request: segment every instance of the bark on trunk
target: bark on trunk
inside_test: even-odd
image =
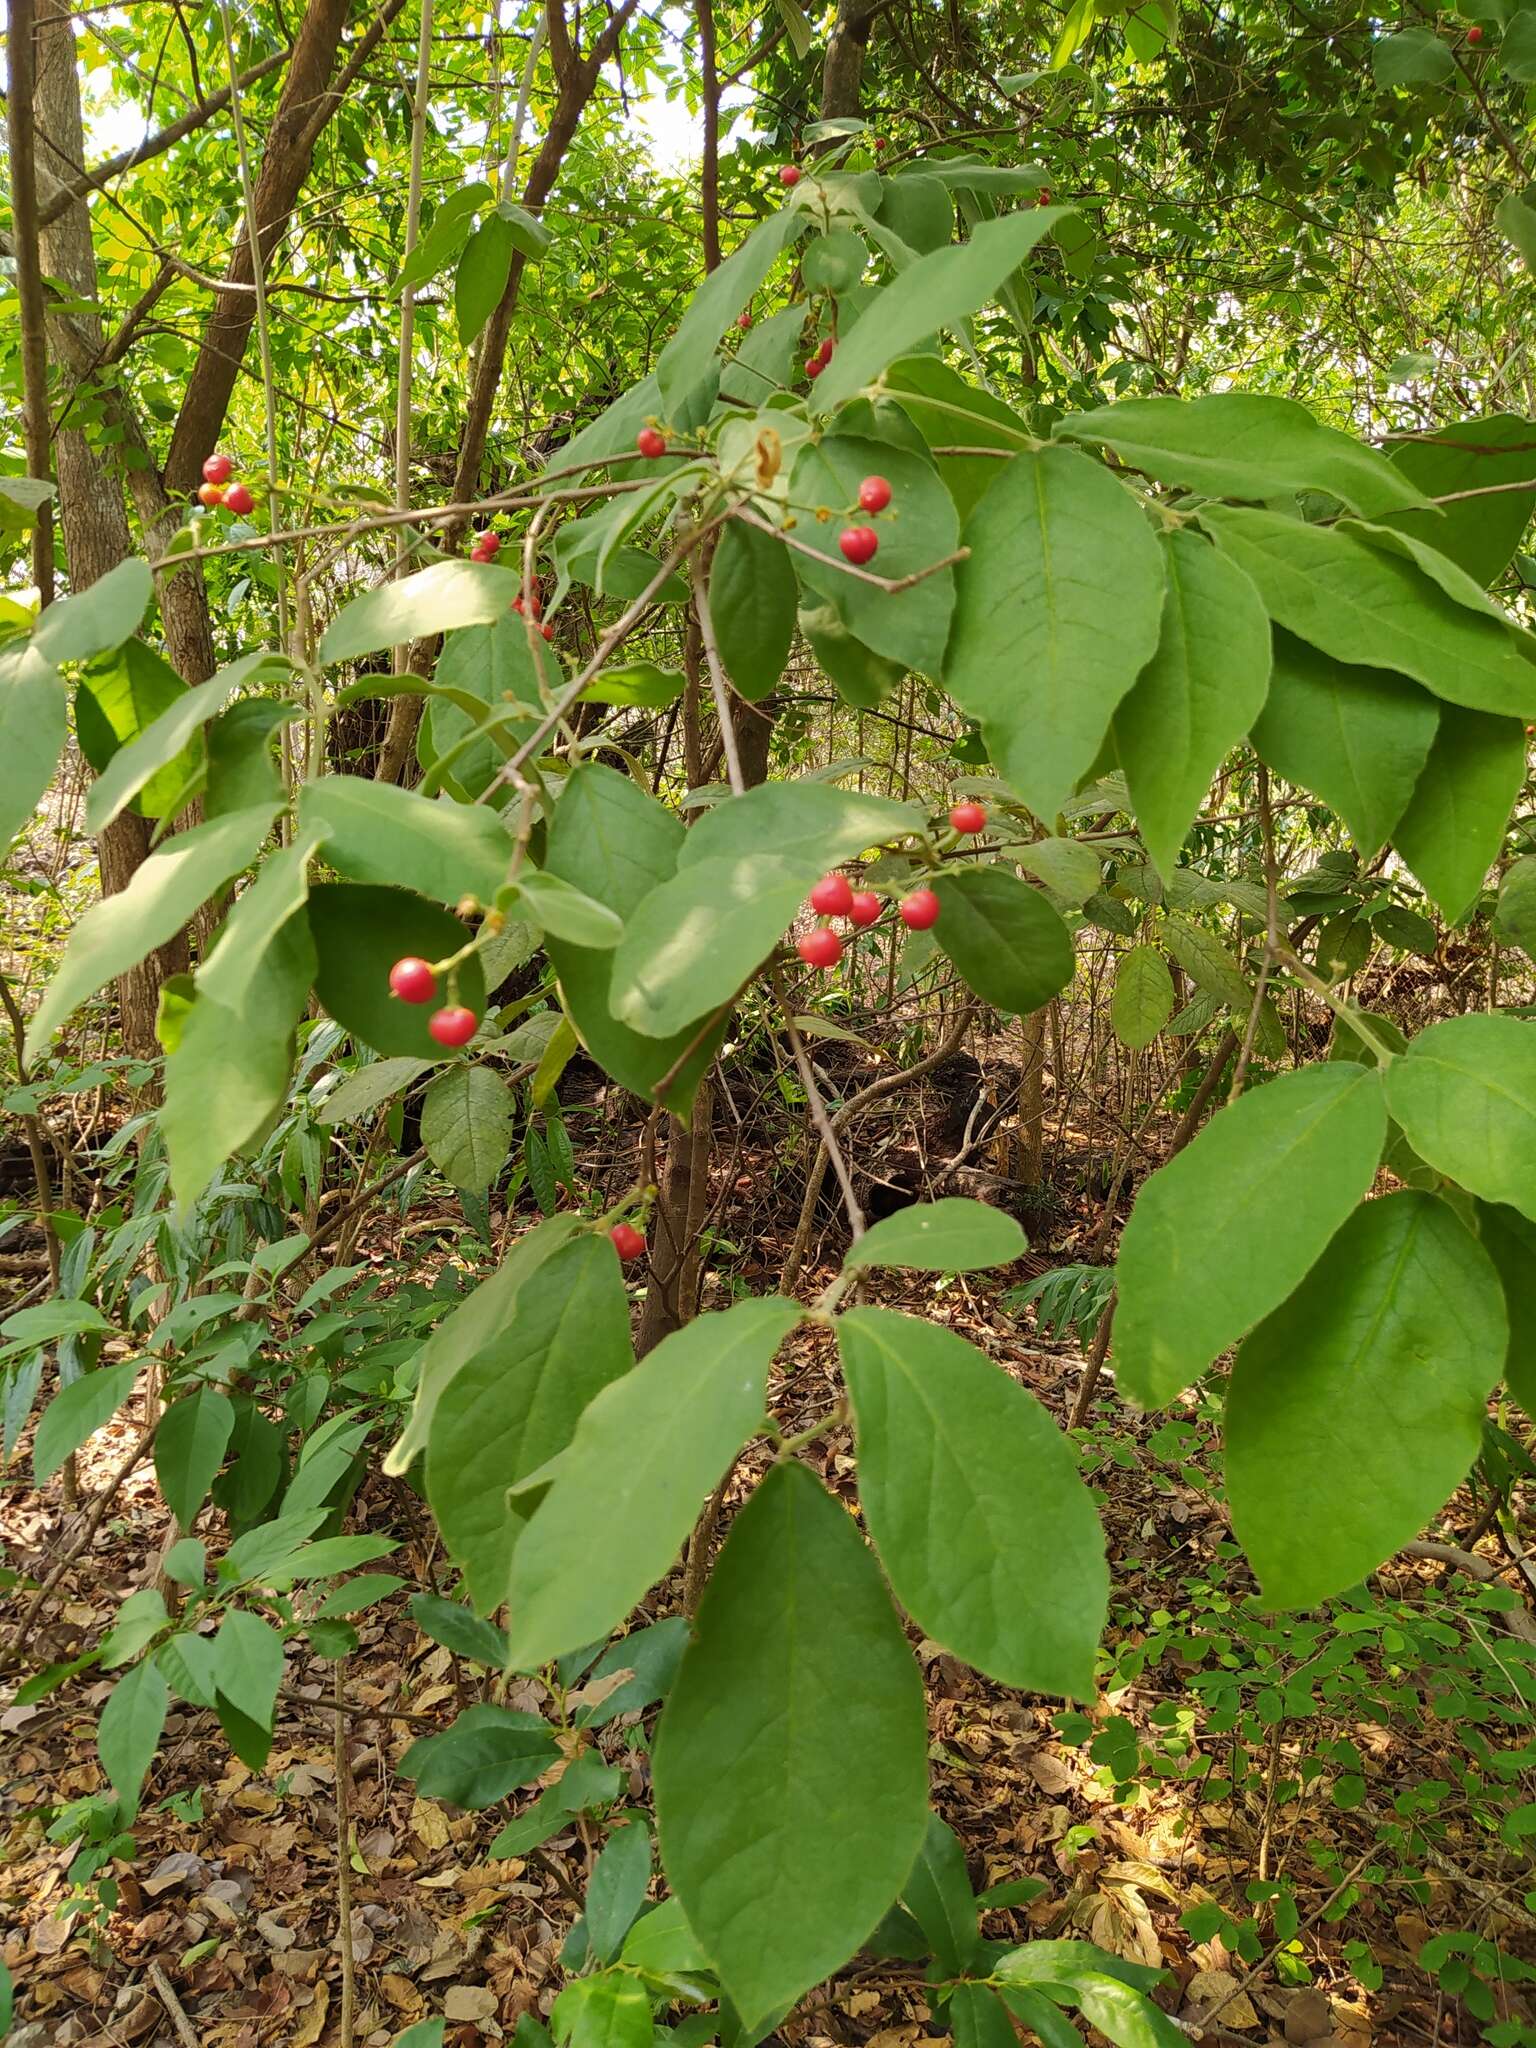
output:
[[[863,66],[873,26],[884,0],[838,0],[835,22],[824,60],[820,117],[824,120],[841,117],[857,117],[861,112]]]

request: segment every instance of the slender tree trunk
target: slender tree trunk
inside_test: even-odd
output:
[[[8,17],[8,114],[22,362],[24,429],[28,475],[36,481],[49,481],[51,473],[45,301],[38,242],[34,93],[35,89],[36,37],[34,0],[11,0]],[[33,576],[42,609],[53,600],[54,585],[52,503],[44,502],[37,508],[32,541]]]
[[[55,437],[60,516],[72,590],[82,590],[130,556],[132,545],[121,485],[80,428],[70,425],[67,418]],[[63,177],[69,159],[83,156],[83,129],[74,31],[66,0],[39,0],[35,107],[39,134],[61,152],[54,174]],[[39,232],[41,270],[70,290],[80,309],[68,316],[69,333],[61,331],[62,314],[49,315],[49,341],[60,360],[68,360],[76,336],[100,351],[103,330],[97,311],[97,274],[88,211],[76,201]],[[131,1052],[151,1057],[156,1050],[154,1026],[162,978],[187,968],[186,938],[179,937],[118,979],[122,1042]],[[145,820],[125,811],[97,840],[103,895],[118,893],[132,878],[148,850],[148,826]]]
[[[862,80],[864,61],[873,26],[884,0],[838,0],[835,20],[824,61],[820,115],[823,120],[841,117],[856,117],[862,112]]]

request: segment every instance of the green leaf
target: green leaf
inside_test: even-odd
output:
[[[514,248],[514,226],[497,211],[488,213],[466,243],[456,269],[454,295],[456,325],[461,344],[468,348],[477,338],[501,298],[508,281]]]
[[[147,564],[135,558],[123,561],[83,590],[48,607],[41,615],[32,635],[32,647],[47,663],[84,662],[118,647],[137,630],[153,595],[153,581]]]
[[[1503,1373],[1511,1391],[1529,1416],[1536,1420],[1536,1225],[1508,1205],[1477,1202],[1476,1215],[1481,1242],[1492,1261],[1504,1290],[1509,1337]]]
[[[67,736],[69,694],[56,669],[27,644],[0,649],[0,850],[4,849],[28,821],[38,801],[51,782]]]
[[[660,1342],[633,1370],[617,1378],[584,1410],[553,1481],[520,1537],[512,1559],[509,1668],[532,1670],[611,1632],[673,1564],[709,1492],[740,1448],[764,1424],[767,1368],[778,1346],[802,1312],[793,1304],[769,1295],[699,1319]],[[595,1549],[590,1540],[593,1501],[602,1501],[605,1541]]]
[[[1246,734],[1263,707],[1269,683],[1271,654],[1269,621],[1251,580],[1191,530],[1178,530],[1163,539],[1166,586],[1157,651],[1113,716],[1113,739],[1147,849],[1157,866],[1170,872],[1225,756]]]
[[[460,952],[469,934],[450,912],[407,890],[350,882],[318,885],[309,894],[309,921],[317,958],[315,990],[326,1012],[364,1044],[387,1056],[408,1056],[436,1065],[446,1056],[426,1028],[435,1004],[406,1004],[391,995],[389,969],[401,956],[414,955],[432,962]],[[478,954],[471,954],[458,965],[457,1000],[480,1017],[486,1008],[484,978]]]
[[[1522,721],[1446,706],[1442,708],[1437,733],[1412,797],[1392,836],[1397,850],[1450,923],[1460,922],[1477,903],[1490,868],[1502,852],[1510,813],[1525,779],[1526,741]]]
[[[749,2033],[847,1960],[891,1904],[912,1867],[927,1825],[926,1721],[921,1681],[879,1572],[848,1514],[806,1467],[792,1460],[775,1465],[734,1520],[697,1615],[696,1633],[657,1729],[654,1770],[662,1859],[671,1885]]]
[[[518,1292],[546,1260],[572,1237],[580,1218],[570,1213],[542,1221],[517,1240],[498,1268],[453,1309],[425,1341],[416,1357],[416,1398],[402,1435],[386,1456],[383,1469],[392,1476],[402,1476],[425,1447],[441,1393],[459,1371],[486,1348],[503,1344],[515,1317]]]
[[[1021,417],[1000,400],[966,380],[952,367],[935,356],[917,355],[894,362],[883,380],[886,392],[923,434],[931,448],[962,447],[998,450],[1001,457],[1031,446],[1033,437]],[[963,520],[1000,475],[1000,457],[937,455],[933,458]],[[929,185],[930,179],[890,181],[887,192],[912,184]],[[953,215],[944,203],[949,222],[939,246],[949,241]]]
[[[838,1319],[838,1340],[857,1426],[860,1502],[895,1592],[922,1631],[999,1682],[1026,1690],[1091,1698],[1095,1649],[1107,1614],[1108,1579],[1098,1518],[1067,1438],[1028,1392],[966,1341],[939,1326],[882,1309],[854,1309]],[[1038,1568],[1044,1554],[1052,1561],[1047,1575]]]
[[[163,658],[141,642],[134,640],[86,665],[75,696],[76,735],[86,759],[99,775],[126,744],[137,739],[166,711],[188,695],[187,684]],[[184,746],[140,785],[133,802],[140,814],[159,820],[179,808],[190,778],[199,765],[198,750]]]
[[[506,1637],[502,1630],[458,1603],[434,1594],[416,1594],[408,1605],[411,1617],[425,1633],[457,1654],[498,1672],[506,1665]]]
[[[1322,527],[1253,508],[1215,507],[1199,515],[1220,546],[1253,579],[1273,618],[1300,638],[1342,662],[1391,669],[1413,678],[1450,703],[1492,712],[1528,716],[1536,711],[1536,666],[1524,656],[1516,631],[1453,600],[1413,562],[1384,547],[1369,545],[1358,528]]]
[[[359,1121],[372,1115],[428,1070],[426,1062],[408,1057],[395,1057],[373,1061],[343,1076],[336,1088],[325,1097],[316,1110],[317,1121],[325,1127]]]
[[[1393,1062],[1385,1077],[1387,1107],[1422,1160],[1490,1203],[1506,1203],[1536,1219],[1536,1024],[1498,1013],[1470,1013],[1445,1019],[1417,1034],[1404,1057]]]
[[[1430,751],[1442,712],[1434,698],[1405,678],[1386,670],[1347,666],[1286,633],[1276,635],[1275,662],[1267,703],[1253,730],[1253,745],[1267,764],[1289,780],[1318,795],[1342,817],[1362,852],[1372,854],[1384,843],[1404,813]]]
[[[965,1979],[957,1984],[951,1997],[949,2010],[950,2026],[955,2048],[1013,2048],[1019,2036],[1000,1997],[984,1984]],[[1082,2039],[1068,2026],[1074,2044]]]
[[[918,258],[877,295],[841,342],[830,364],[812,390],[816,410],[827,413],[854,397],[889,365],[943,328],[954,329],[996,296],[1038,241],[1070,215],[1070,208],[1030,208],[979,224],[967,243],[945,247]]]
[[[982,1951],[978,1920],[978,1903],[972,1892],[963,1847],[953,1831],[936,1814],[931,1816],[918,1859],[902,1890],[902,1902],[921,1926],[939,1970],[947,1977],[958,1977],[970,1971],[980,1962]]]
[[[796,512],[795,536],[816,553],[796,552],[795,567],[802,584],[832,605],[848,631],[877,654],[928,674],[940,673],[955,603],[955,571],[947,567],[900,592],[890,592],[849,574],[837,538],[851,520],[871,524],[879,536],[880,550],[869,571],[894,580],[918,573],[955,552],[960,540],[959,520],[954,505],[933,467],[924,457],[880,440],[854,434],[830,433],[818,442],[803,443],[791,471],[790,490],[794,504],[811,508],[810,516]],[[894,489],[892,509],[876,516],[850,512],[862,480],[871,473],[885,476]],[[824,521],[815,515],[824,509],[832,515]]]
[[[561,792],[546,845],[544,868],[627,920],[649,891],[672,878],[685,835],[680,821],[628,776],[600,763],[584,762],[574,770]],[[659,1039],[634,1031],[613,1016],[609,1002],[615,962],[613,951],[581,948],[553,938],[547,944],[567,1008],[591,1055],[617,1082],[651,1101],[656,1082],[678,1067],[666,1100],[675,1113],[686,1118],[699,1079],[715,1056],[725,1024],[688,1053],[692,1029]]]
[[[798,588],[786,545],[740,520],[730,520],[722,529],[710,567],[709,604],[720,657],[736,689],[750,701],[759,701],[776,687],[787,664],[796,624]]]
[[[204,738],[207,765],[203,796],[204,816],[209,819],[263,803],[280,803],[285,794],[275,741],[278,728],[293,715],[289,706],[263,698],[251,698],[234,704],[209,721]]]
[[[1111,1004],[1111,1023],[1116,1036],[1130,1049],[1141,1049],[1151,1043],[1171,1018],[1175,1005],[1175,992],[1170,971],[1161,953],[1154,947],[1142,943],[1121,957],[1117,965]]]
[[[188,756],[199,729],[223,712],[234,690],[256,686],[291,672],[287,658],[264,649],[236,660],[199,685],[167,693],[166,706],[134,735],[121,735],[125,743],[115,750],[87,794],[87,822],[90,830],[98,834],[129,804],[165,780],[174,796],[184,785],[186,769],[174,764]],[[252,699],[249,704],[275,716],[281,715],[278,706]],[[146,801],[143,806],[150,817],[162,814]],[[252,805],[264,799],[264,791],[252,797]]]
[[[797,913],[808,884],[804,862],[760,851],[687,865],[670,881],[650,891],[633,911],[613,958],[610,1004],[618,1021],[651,1038],[668,1039],[732,998],[762,964]]]
[[[510,1155],[515,1102],[504,1078],[485,1065],[460,1061],[440,1073],[426,1091],[422,1101],[421,1138],[434,1165],[454,1187],[476,1193],[492,1185]]]
[[[948,1273],[970,1272],[1011,1263],[1027,1251],[1025,1234],[1014,1218],[982,1202],[953,1197],[912,1205],[874,1223],[855,1243],[845,1258],[846,1267],[887,1266]]]
[[[1011,844],[1004,849],[1005,857],[1046,883],[1048,890],[1071,908],[1078,909],[1098,890],[1101,878],[1100,860],[1092,848],[1075,839],[1049,836],[1035,841]]]
[[[1392,513],[1384,522],[1432,545],[1486,589],[1498,579],[1515,553],[1536,508],[1536,492],[1501,488],[1531,480],[1536,423],[1513,413],[1437,425],[1428,436],[1394,441],[1389,458],[1427,498],[1479,490],[1488,494],[1430,509]]]
[[[1027,1014],[1041,1007],[1071,981],[1076,963],[1071,938],[1058,912],[1041,893],[999,865],[945,871],[933,884],[942,908],[934,936],[969,987],[985,1001],[1008,1013]]]
[[[1110,1976],[1087,1972],[1075,1983],[1076,2003],[1084,2018],[1118,2048],[1184,2048],[1190,2036],[1141,1992]]]
[[[680,870],[707,861],[767,852],[780,861],[794,864],[810,883],[829,868],[880,843],[897,839],[918,828],[925,814],[918,806],[837,787],[830,782],[803,779],[765,784],[714,805],[686,834],[677,860]]]
[[[190,1529],[221,1466],[234,1426],[235,1412],[228,1398],[216,1388],[204,1386],[172,1404],[161,1418],[154,1445],[155,1470],[160,1489],[178,1524]]]
[[[1536,856],[1526,855],[1512,864],[1501,881],[1494,919],[1498,932],[1519,946],[1536,961]]]
[[[505,617],[520,591],[520,575],[512,569],[449,558],[401,579],[384,583],[346,604],[321,637],[318,659],[322,664],[349,661],[424,637],[464,627],[493,625]]]
[[[518,1291],[510,1327],[462,1366],[439,1392],[427,1446],[426,1487],[445,1542],[463,1572],[476,1609],[487,1613],[505,1603],[513,1548],[525,1518],[508,1500],[508,1490],[566,1448],[586,1404],[633,1365],[627,1297],[613,1248],[606,1238],[585,1234],[558,1249]]]
[[[628,1674],[614,1691],[580,1707],[575,1716],[576,1727],[598,1728],[628,1713],[636,1713],[666,1697],[674,1681],[691,1628],[684,1616],[673,1616],[637,1629],[614,1641],[592,1669],[589,1679],[594,1686],[609,1676]]]
[[[1446,1203],[1429,1194],[1403,1192],[1362,1205],[1295,1293],[1246,1339],[1234,1367],[1226,1407],[1226,1476],[1234,1528],[1257,1573],[1262,1597],[1273,1606],[1305,1609],[1348,1589],[1417,1534],[1464,1478],[1480,1448],[1487,1395],[1506,1352],[1507,1324],[1499,1279],[1487,1254]]]
[[[1193,920],[1176,913],[1170,913],[1161,920],[1158,930],[1164,944],[1183,968],[1201,987],[1215,996],[1239,1017],[1245,1017],[1251,1005],[1252,994],[1241,969],[1213,933]]]
[[[158,1747],[169,1704],[168,1688],[155,1662],[146,1660],[120,1678],[102,1709],[97,1732],[97,1746],[103,1770],[122,1804],[129,1809],[136,1809],[140,1790]]]
[[[469,894],[489,905],[505,881],[513,852],[512,836],[491,807],[426,797],[393,784],[355,776],[327,775],[304,784],[299,801],[299,825],[324,841],[328,861],[342,875],[357,881],[406,887],[450,907]]]
[[[1258,500],[1280,499],[1309,491],[1326,492],[1366,517],[1424,504],[1421,492],[1385,456],[1317,419],[1312,411],[1295,400],[1253,392],[1222,392],[1188,400],[1171,397],[1133,398],[1059,423],[1059,436],[1111,448],[1125,463],[1157,481],[1211,496]]]
[[[1500,201],[1494,211],[1494,219],[1503,233],[1514,246],[1530,271],[1536,268],[1536,211],[1521,194],[1511,192]]]
[[[270,1736],[274,1720],[277,1692],[282,1680],[284,1665],[283,1641],[276,1629],[256,1614],[240,1607],[227,1610],[213,1643],[216,1692],[252,1728]]]
[[[113,1416],[132,1391],[141,1363],[132,1359],[122,1364],[90,1370],[59,1391],[44,1409],[38,1423],[33,1446],[34,1480],[41,1488],[86,1441]]]
[[[532,1782],[560,1758],[555,1731],[538,1715],[481,1703],[462,1712],[445,1733],[420,1739],[411,1745],[397,1767],[400,1775],[414,1782],[421,1797],[441,1800],[474,1811],[496,1803],[517,1787]]]
[[[591,1953],[602,1964],[615,1959],[645,1898],[652,1872],[651,1832],[644,1822],[638,1819],[612,1832],[593,1866],[586,1893],[586,1917]]]
[[[491,1860],[525,1855],[565,1827],[573,1814],[611,1803],[619,1796],[623,1781],[619,1768],[605,1764],[599,1752],[587,1750],[573,1759],[557,1781],[538,1796],[522,1814],[508,1824],[492,1842],[487,1854]]]
[[[147,1586],[127,1596],[118,1609],[112,1628],[100,1644],[99,1661],[103,1669],[112,1669],[137,1657],[167,1623],[169,1619],[164,1599],[157,1589]]]
[[[582,693],[580,701],[600,703],[623,708],[665,709],[682,696],[687,681],[682,671],[662,668],[651,662],[634,661],[603,668],[597,677]]]
[[[900,237],[904,244],[918,254],[928,254],[948,246],[954,240],[955,207],[942,181],[936,176],[913,174],[884,180],[876,218]]]
[[[83,1001],[179,933],[205,901],[251,861],[265,839],[275,814],[275,806],[263,806],[222,816],[169,839],[144,860],[125,889],[90,906],[79,919],[62,962],[30,1024],[27,1046],[29,1060],[43,1054],[53,1033]]]
[[[760,290],[774,266],[807,224],[805,212],[787,207],[759,223],[732,254],[712,272],[694,294],[675,333],[663,349],[657,365],[657,385],[662,413],[676,424],[678,411],[712,369],[722,334]]]
[[[1217,1114],[1195,1140],[1143,1183],[1125,1230],[1116,1269],[1119,1298],[1113,1351],[1118,1384],[1146,1408],[1161,1407],[1202,1373],[1216,1357],[1295,1288],[1373,1182],[1386,1131],[1386,1113],[1377,1072],[1341,1061],[1294,1071],[1249,1091]]]
[[[509,224],[512,230],[514,246],[528,261],[539,261],[553,244],[554,236],[550,229],[520,205],[503,199],[497,206],[497,215]]]
[[[1115,710],[1157,649],[1164,596],[1164,556],[1136,500],[1099,462],[1060,446],[1014,456],[972,514],[962,535],[971,555],[958,569],[955,622],[944,673],[949,690],[962,710],[981,721],[992,757],[1003,776],[1039,816],[1052,818],[1093,763]]]
[[[560,2048],[654,2048],[656,2033],[649,1992],[636,1976],[617,1969],[570,1980],[555,2000],[550,2019]],[[793,5],[795,0],[782,0],[782,4]]]
[[[170,1158],[173,1195],[179,1205],[189,1206],[236,1151],[256,1138],[285,1100],[291,1075],[295,1029],[306,1007],[317,960],[305,908],[312,841],[299,841],[267,859],[256,879],[237,900],[194,984],[194,995],[165,1066],[165,1098],[158,1118]]]
[[[1372,47],[1372,68],[1376,83],[1383,88],[1409,89],[1420,86],[1444,83],[1454,77],[1455,67],[1452,52],[1441,38],[1428,28],[1408,28],[1380,38]]]
[[[540,927],[573,945],[589,949],[607,950],[617,945],[623,933],[623,922],[611,908],[556,876],[525,866],[519,873],[516,885],[521,906]]]

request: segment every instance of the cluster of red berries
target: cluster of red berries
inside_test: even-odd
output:
[[[436,975],[430,963],[417,956],[404,956],[390,970],[389,983],[392,993],[401,1000],[413,1004],[422,1004],[434,1000],[437,993]],[[437,1009],[428,1020],[427,1029],[433,1040],[444,1047],[456,1048],[467,1043],[477,1028],[478,1020],[472,1011],[461,1005],[450,1005]]]
[[[620,1222],[610,1227],[609,1235],[621,1261],[628,1263],[644,1254],[647,1241],[639,1230],[627,1222]]]
[[[858,524],[844,528],[839,535],[838,545],[845,559],[855,566],[863,566],[873,558],[879,547],[879,535],[873,526]],[[892,497],[892,486],[883,476],[872,475],[863,479],[858,490],[858,505],[864,512],[877,513],[888,507]]]
[[[845,917],[859,929],[876,923],[882,912],[881,898],[872,891],[855,891],[844,874],[833,872],[822,878],[810,891],[807,904],[817,915],[828,918]],[[808,965],[824,970],[835,966],[842,957],[842,941],[831,925],[819,925],[797,941],[797,952]],[[898,901],[898,915],[909,930],[929,930],[937,921],[942,904],[933,889],[922,884]],[[949,823],[956,833],[967,836],[979,835],[987,825],[987,814],[982,805],[971,799],[956,803],[949,812]]]
[[[513,600],[511,606],[512,612],[532,619],[541,635],[548,642],[553,641],[555,636],[553,627],[548,621],[541,621],[541,606],[539,596],[535,592],[526,603],[521,593]]]
[[[207,457],[202,466],[203,483],[198,487],[197,497],[206,509],[222,508],[241,517],[250,513],[255,506],[252,494],[244,483],[228,481],[233,474],[233,462],[227,454],[217,452]]]
[[[495,561],[501,546],[501,536],[492,529],[486,529],[477,535],[470,550],[470,559],[478,563],[490,563]]]
[[[821,341],[815,354],[804,363],[806,376],[813,381],[818,378],[830,361],[835,349],[835,336],[827,335]]]

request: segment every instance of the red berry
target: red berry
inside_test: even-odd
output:
[[[396,962],[390,971],[389,983],[392,993],[404,1001],[417,1005],[432,1000],[436,994],[436,978],[429,963],[417,956],[405,956]]]
[[[550,622],[543,622],[539,627],[540,634],[546,642],[552,642],[555,636],[555,630]]]
[[[793,187],[800,181],[802,174],[800,169],[791,163],[781,166],[778,174],[781,184],[787,188]]]
[[[809,903],[814,910],[823,916],[846,916],[850,911],[854,900],[851,885],[844,875],[833,872],[821,879],[810,891]]]
[[[1483,42],[1485,33],[1481,26],[1473,25],[1467,30],[1467,40],[1469,44],[1474,46],[1479,45]]]
[[[941,907],[939,899],[931,888],[921,886],[902,899],[899,905],[899,915],[909,929],[917,931],[929,929],[937,921]]]
[[[823,371],[825,365],[819,356],[814,356],[805,362],[805,370],[807,377],[814,381]]]
[[[752,324],[751,316],[748,312],[744,311],[737,316],[737,326],[740,331],[745,332],[751,328]]]
[[[224,504],[227,510],[238,515],[250,514],[254,506],[254,500],[248,488],[242,482],[236,482],[228,487],[224,495]]]
[[[228,481],[233,472],[233,463],[229,456],[221,452],[217,452],[207,457],[202,466],[202,477],[210,484],[221,485]]]
[[[652,459],[659,457],[666,452],[667,444],[664,435],[653,427],[648,426],[641,429],[636,437],[636,447],[643,456]]]
[[[797,943],[797,950],[801,958],[810,966],[825,969],[835,966],[841,957],[842,943],[837,933],[828,926],[818,926],[803,936]]]
[[[878,475],[871,475],[863,480],[859,488],[858,502],[861,509],[870,513],[877,513],[888,507],[892,497],[892,488],[888,480]]]
[[[883,152],[888,146],[888,142],[886,138],[882,137],[876,137],[873,143],[873,147],[876,152]]]
[[[428,1033],[438,1043],[446,1047],[460,1047],[469,1041],[477,1027],[477,1020],[473,1012],[462,1006],[449,1006],[436,1011],[428,1021]]]
[[[628,1222],[620,1222],[610,1228],[609,1235],[621,1261],[629,1262],[645,1254],[646,1241],[642,1233]]]
[[[875,892],[861,891],[854,893],[848,914],[852,923],[859,928],[869,927],[878,920],[882,911],[882,900]]]
[[[494,556],[499,552],[501,545],[501,537],[493,530],[486,530],[475,536],[475,546],[486,551],[487,555]]]
[[[954,804],[949,813],[950,824],[955,831],[964,835],[976,835],[984,831],[987,821],[987,813],[981,804],[971,799]]]
[[[1038,194],[1037,200],[1037,204],[1041,206],[1050,206],[1052,197],[1050,188],[1041,188]]]
[[[824,367],[831,359],[836,345],[834,336],[828,335],[822,339],[817,352],[817,359]]]
[[[224,490],[220,485],[206,481],[198,487],[197,496],[203,505],[211,509],[223,504],[225,495]]]
[[[476,563],[483,564],[491,562],[494,558],[492,551],[488,550],[478,543],[470,551],[470,560]]]
[[[530,617],[537,622],[541,615],[541,604],[538,594],[534,593],[526,603],[521,593],[513,600],[511,609],[517,614]]]
[[[845,559],[853,565],[862,566],[875,557],[879,544],[878,535],[872,527],[863,525],[845,528],[839,536],[838,545]]]

